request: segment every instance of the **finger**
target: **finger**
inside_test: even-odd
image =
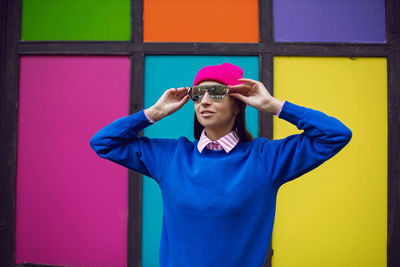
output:
[[[247,104],[248,104],[247,102],[247,98],[249,98],[241,94],[237,93],[229,93],[229,95],[234,97],[238,99]]]
[[[185,87],[179,87],[181,88],[177,88],[175,94],[180,97],[182,97],[187,94],[187,88]]]
[[[178,90],[176,91],[180,91],[179,92],[187,90],[188,87],[180,87],[176,89]]]
[[[248,91],[251,87],[251,85],[247,84],[237,84],[239,85],[229,86],[229,91],[233,92]]]
[[[184,92],[185,89],[183,88],[170,88],[168,91],[170,92],[168,93],[174,96],[178,96],[183,92]]]
[[[247,82],[254,83],[259,82],[257,81],[252,79],[246,78],[239,78],[238,80]]]
[[[230,90],[229,93],[236,93],[241,94],[247,96],[248,96],[251,89],[251,87],[245,87],[241,88],[238,88]]]
[[[235,84],[235,87],[230,87],[229,90],[231,92],[235,92],[246,91],[250,89],[251,87],[250,85],[246,84],[247,85],[236,86]]]
[[[188,102],[189,98],[189,97],[187,94],[186,96],[182,98],[179,102],[180,107],[181,107]]]
[[[187,92],[183,92],[179,94],[179,97],[182,98],[187,95],[189,94]]]
[[[179,89],[179,93],[178,93],[180,97],[182,97],[188,94],[188,88],[190,87],[183,87],[180,91]]]
[[[187,93],[183,92],[177,92],[175,96],[178,98],[179,98],[179,100],[183,98],[186,94],[187,96]]]
[[[171,88],[166,90],[165,91],[163,95],[165,97],[169,97],[174,96],[174,90],[175,89]]]
[[[228,85],[229,88],[234,88],[246,86],[244,87],[249,86],[251,87],[251,84],[247,83],[242,83],[240,84],[232,85]]]
[[[176,90],[175,88],[170,88],[166,90],[165,93],[169,94],[173,94]]]

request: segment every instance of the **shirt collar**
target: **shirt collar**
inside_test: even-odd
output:
[[[219,139],[215,141],[213,141],[206,136],[205,129],[203,129],[197,145],[197,147],[200,153],[202,152],[205,147],[212,143],[217,143],[224,149],[226,153],[230,152],[237,144],[239,141],[239,139],[235,131],[232,131],[227,134]]]

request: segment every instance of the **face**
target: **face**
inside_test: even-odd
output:
[[[228,95],[227,95],[221,100],[217,102],[213,102],[209,97],[207,91],[199,103],[194,103],[194,107],[197,118],[200,124],[207,128],[225,128],[229,126],[232,127],[234,123],[235,117],[236,117],[234,113],[239,114],[239,107],[234,98]],[[222,84],[215,81],[203,81],[198,85],[203,85]]]

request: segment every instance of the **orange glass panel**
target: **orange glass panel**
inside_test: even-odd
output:
[[[181,0],[144,0],[143,23],[144,30],[143,41],[146,42],[242,42],[253,43],[259,41],[258,14],[258,0],[199,0],[195,1]]]

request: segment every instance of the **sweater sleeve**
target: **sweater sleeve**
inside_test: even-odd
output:
[[[261,147],[261,153],[267,161],[268,176],[271,177],[273,184],[278,187],[285,183],[294,179],[314,169],[339,152],[352,138],[352,131],[336,118],[327,115],[323,112],[293,104],[286,100],[278,117],[293,124],[300,130],[304,130],[303,133],[291,135],[285,138],[264,142]]]
[[[138,132],[152,124],[146,116],[143,110],[133,114],[117,119],[98,131],[90,140],[89,143],[98,156],[116,163],[123,166],[134,170],[152,178],[159,182],[160,173],[162,172],[164,164],[162,164],[163,153],[172,148],[176,140],[172,139],[162,139],[150,138],[142,136],[138,136]]]

